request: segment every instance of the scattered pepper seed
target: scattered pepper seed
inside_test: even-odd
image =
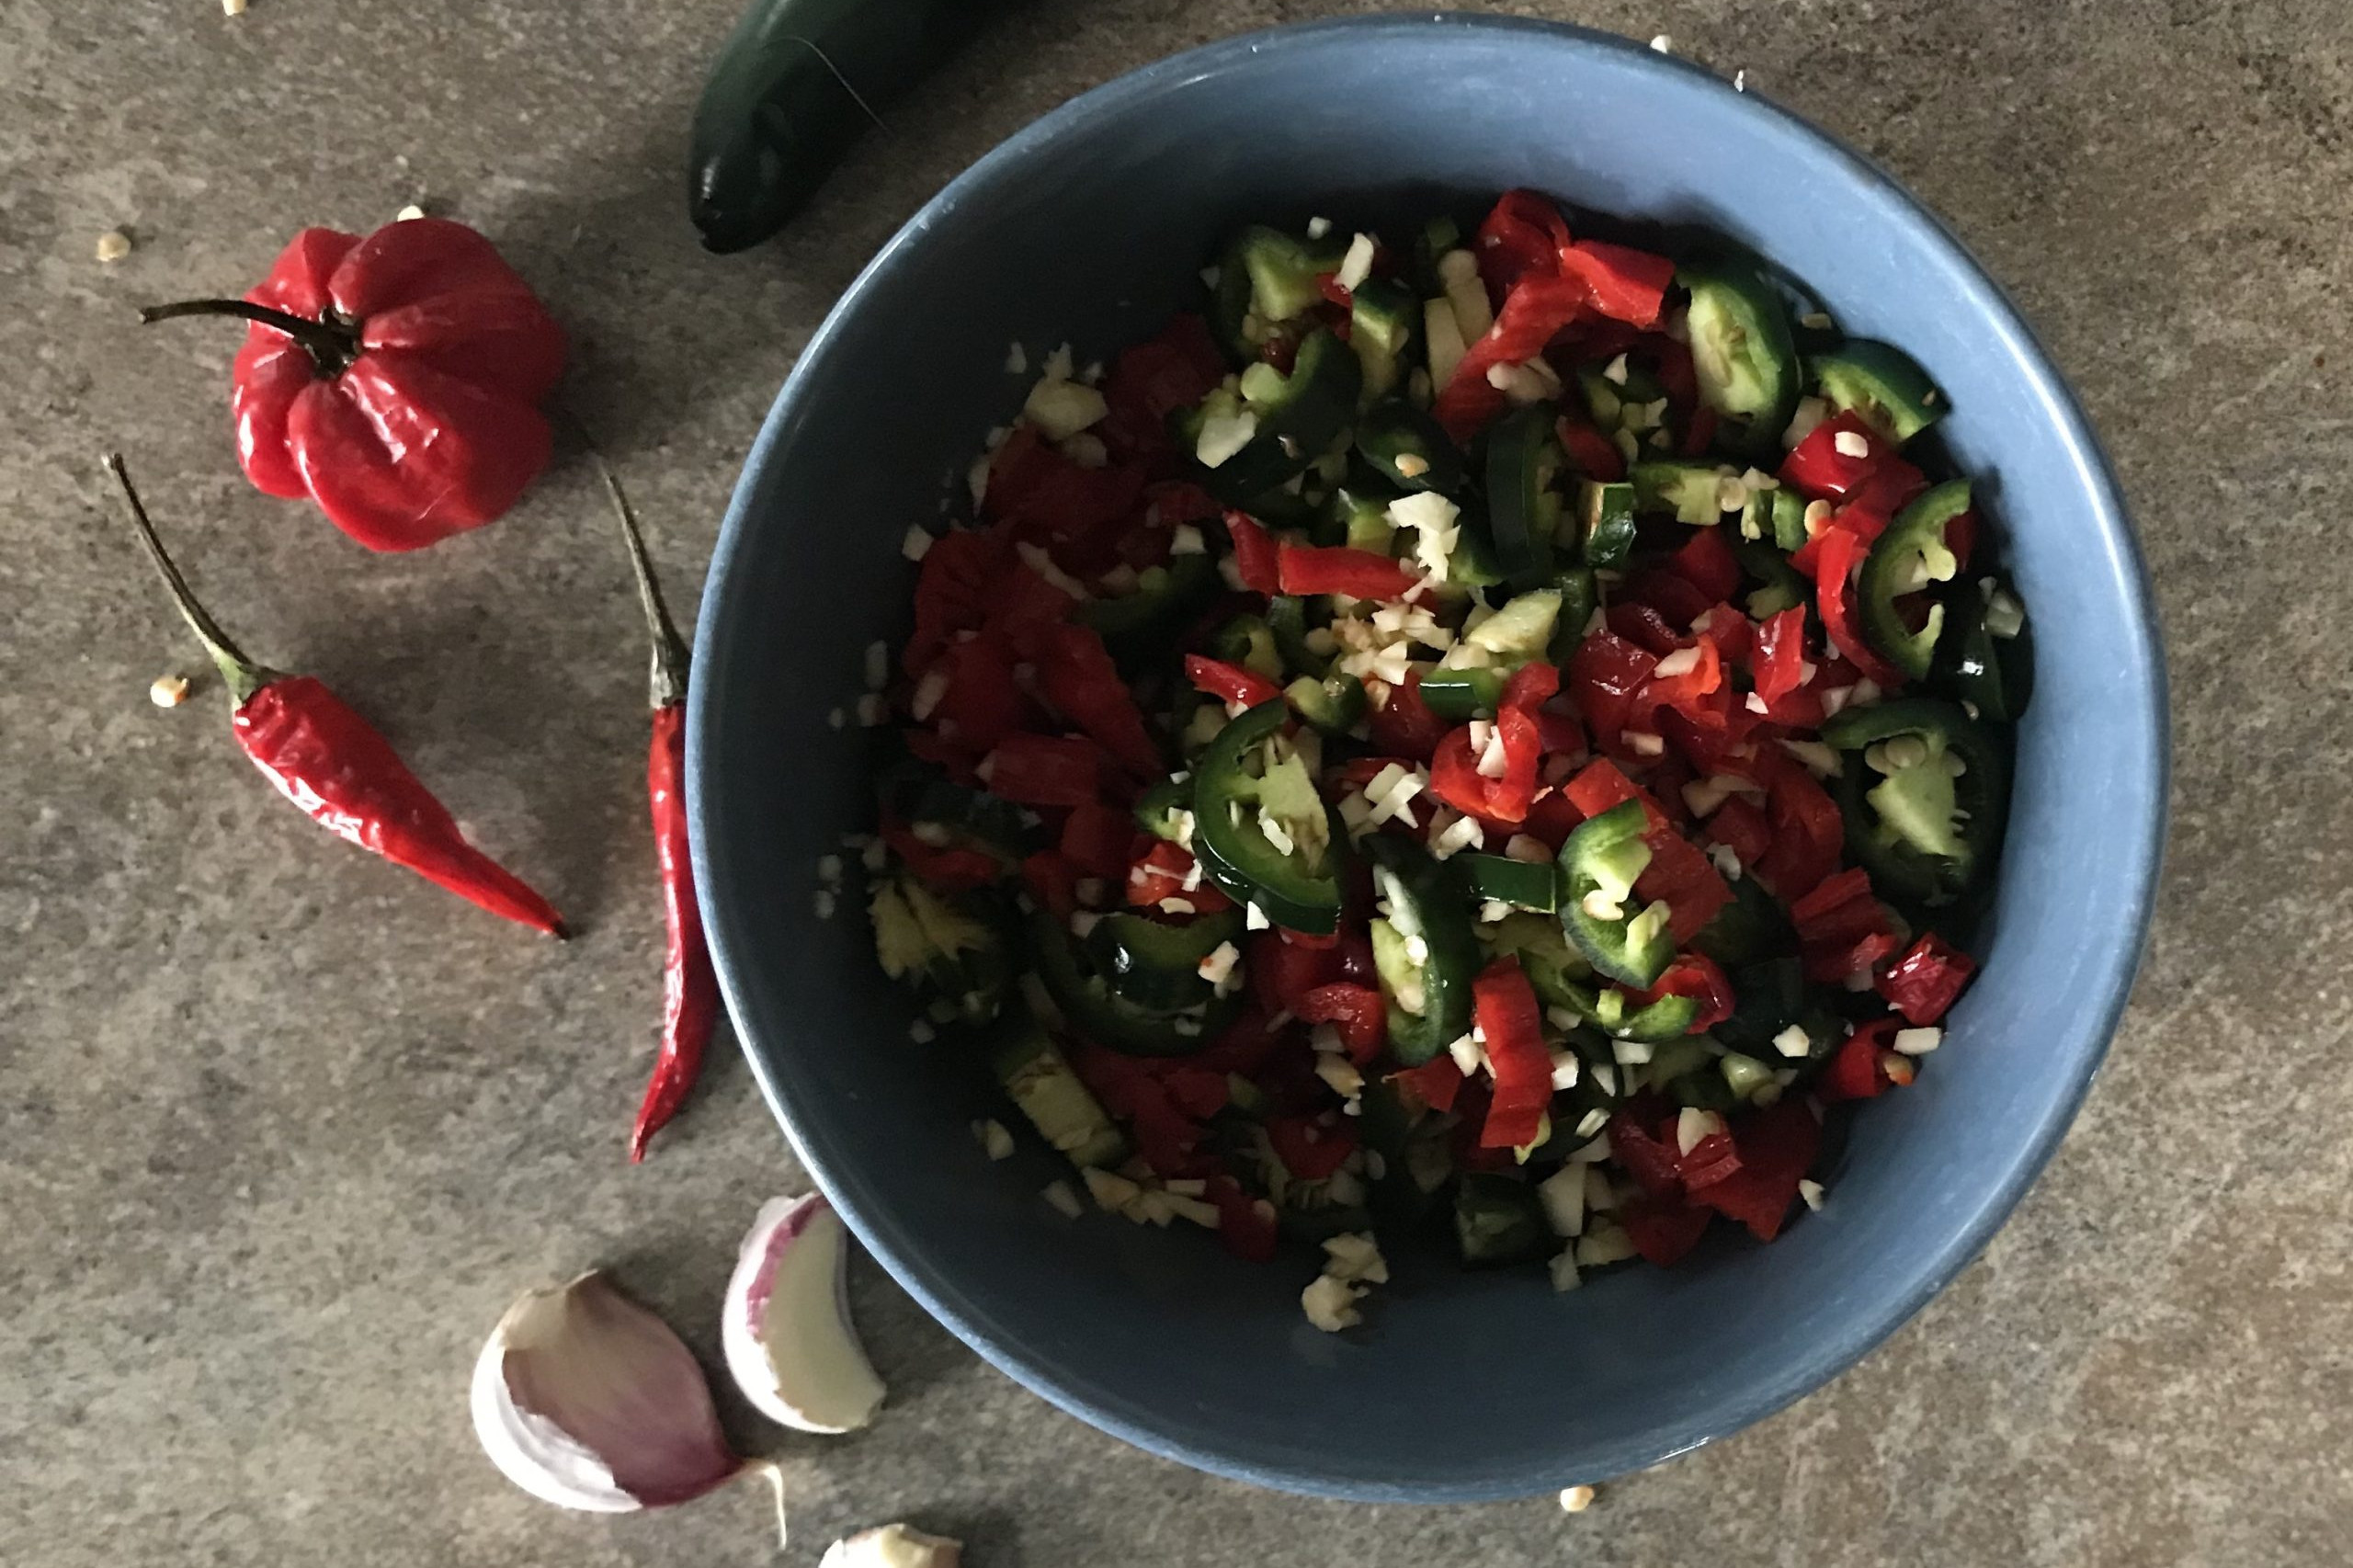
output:
[[[1563,1511],[1572,1514],[1581,1513],[1590,1507],[1597,1496],[1597,1489],[1590,1485],[1578,1485],[1563,1489],[1559,1495],[1560,1505]]]
[[[165,709],[176,708],[185,701],[190,690],[190,682],[187,676],[175,673],[157,676],[150,686],[149,696],[154,706]]]
[[[419,204],[410,203],[400,209],[395,215],[395,222],[420,219],[428,215]]]
[[[247,8],[247,0],[222,0],[222,9],[225,16],[234,17],[244,14]]]
[[[104,264],[111,264],[125,258],[131,253],[133,246],[130,236],[120,229],[111,229],[101,234],[96,242],[95,252],[97,260]]]

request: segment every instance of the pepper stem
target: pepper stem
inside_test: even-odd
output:
[[[225,315],[268,326],[284,333],[307,351],[321,376],[334,376],[346,369],[358,356],[359,345],[355,332],[330,322],[308,318],[244,300],[211,299],[182,301],[142,308],[138,315],[142,324],[189,316]]]
[[[685,698],[689,660],[689,652],[666,607],[632,509],[613,471],[592,447],[590,456],[609,495],[621,528],[647,623],[652,647],[650,684],[651,705],[658,710],[677,703]]]
[[[102,461],[118,483],[127,516],[149,553],[184,619],[202,643],[225,679],[233,702],[241,706],[274,676],[245,656],[198,600],[165,549],[128,474],[120,453],[108,453]]]

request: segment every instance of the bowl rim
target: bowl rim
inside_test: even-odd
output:
[[[698,667],[714,664],[761,480],[850,315],[942,216],[983,193],[1039,152],[1108,115],[1271,53],[1315,45],[1336,35],[1427,39],[1432,29],[1520,36],[1532,44],[1631,58],[1654,70],[1685,73],[1725,93],[1739,92],[1762,127],[1837,164],[1894,220],[1918,226],[1953,256],[1968,303],[2022,366],[2090,500],[2093,539],[2129,589],[2130,656],[2148,676],[2129,697],[2154,752],[2148,819],[2132,853],[2134,891],[2121,928],[2131,937],[2109,963],[2097,1032],[2077,1052],[2069,1079],[2003,1178],[1909,1278],[1825,1336],[1782,1376],[1736,1392],[1690,1431],[1616,1445],[1593,1475],[1568,1479],[1533,1467],[1474,1480],[1437,1483],[1377,1483],[1306,1459],[1276,1464],[1244,1460],[1154,1427],[1148,1411],[1100,1390],[1048,1358],[1011,1344],[958,1287],[899,1241],[858,1179],[811,1156],[813,1140],[769,1056],[743,1026],[748,943],[737,937],[729,878],[712,849],[712,683],[695,682],[688,697],[688,801],[693,866],[722,994],[753,1075],[801,1163],[870,1254],[927,1312],[1000,1371],[1060,1408],[1143,1450],[1211,1473],[1297,1494],[1354,1501],[1472,1502],[1530,1495],[1574,1480],[1599,1481],[1647,1467],[1754,1426],[1842,1375],[1912,1318],[1983,1251],[2048,1164],[2078,1112],[2111,1045],[2147,946],[2169,816],[2171,754],[2167,675],[2154,596],[2115,472],[2079,401],[2007,293],[1943,221],[1886,170],[1808,119],[1692,63],[1617,34],[1532,17],[1427,12],[1322,19],[1234,34],[1148,63],[1077,96],[1003,140],[914,212],[847,286],[806,345],[779,390],[735,483],[711,559],[693,656]]]

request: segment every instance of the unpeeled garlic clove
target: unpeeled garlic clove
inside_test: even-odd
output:
[[[834,1542],[821,1559],[820,1568],[960,1568],[961,1543],[951,1539],[928,1535],[896,1521]]]
[[[561,1287],[527,1292],[503,1316],[475,1364],[470,1403],[478,1438],[496,1467],[525,1492],[559,1506],[588,1511],[622,1512],[684,1502],[721,1486],[748,1467],[727,1445],[701,1368],[667,1325],[592,1270]]]
[[[762,1207],[745,1242],[723,1303],[722,1345],[729,1369],[748,1401],[780,1424],[813,1433],[842,1433],[868,1425],[884,1397],[885,1389],[868,1361],[850,1319],[847,1294],[847,1233],[840,1219],[819,1194],[772,1200]]]

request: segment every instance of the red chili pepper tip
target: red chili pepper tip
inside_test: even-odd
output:
[[[248,659],[202,608],[164,548],[118,455],[108,454],[104,463],[118,483],[126,512],[184,619],[222,670],[234,703],[231,722],[240,747],[278,790],[335,835],[413,871],[492,912],[561,938],[568,933],[558,913],[538,892],[468,842],[448,808],[419,781],[381,735],[316,677],[272,672]]]

